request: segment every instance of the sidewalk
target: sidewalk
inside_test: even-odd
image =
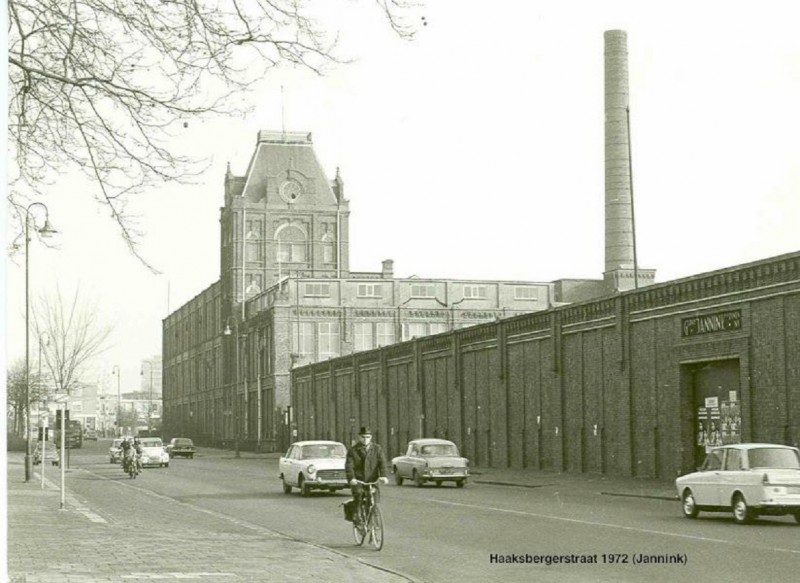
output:
[[[236,525],[213,515],[180,520],[187,510],[163,504],[156,518],[131,516],[133,524],[98,515],[67,493],[65,509],[60,511],[61,494],[58,485],[46,479],[42,490],[38,467],[31,482],[24,483],[23,455],[9,452],[7,461],[8,517],[7,581],[14,583],[97,583],[184,580],[212,583],[222,582],[301,581],[372,583],[403,583],[411,579],[376,568],[335,551],[283,536],[267,529]],[[121,547],[131,549],[131,561],[122,561]]]

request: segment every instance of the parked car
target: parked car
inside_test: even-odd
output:
[[[45,463],[49,462],[53,465],[58,465],[60,458],[60,452],[54,443],[49,441],[43,442],[39,441],[36,444],[33,454],[33,464],[36,465],[42,463],[42,445],[44,442],[44,451]]]
[[[347,449],[345,445],[339,442],[331,441],[301,441],[292,444],[285,455],[279,459],[279,478],[282,482],[284,494],[290,494],[293,487],[298,488],[303,496],[308,496],[312,490],[319,489],[334,492],[348,487],[345,471]]]
[[[171,458],[180,457],[187,457],[192,459],[196,450],[192,440],[193,439],[177,437],[171,439],[169,444],[166,446],[166,450]]]
[[[142,454],[141,459],[142,467],[168,467],[170,458],[164,447],[162,440],[158,437],[145,437],[140,439],[142,448]]]
[[[789,446],[760,443],[729,444],[711,449],[698,471],[677,478],[675,484],[682,503],[683,514],[688,518],[697,518],[699,511],[722,512],[732,511],[735,523],[747,523],[761,515],[779,515],[792,514],[800,524],[800,450]]]
[[[451,441],[440,439],[417,439],[409,442],[405,455],[393,458],[391,465],[396,484],[402,486],[405,479],[412,479],[418,488],[426,482],[433,482],[438,486],[447,481],[454,482],[457,487],[463,487],[469,475],[468,460],[460,456],[457,446]]]
[[[122,455],[122,450],[120,446],[123,440],[128,438],[114,438],[110,446],[109,451],[109,463],[121,463]]]
[[[90,440],[97,441],[98,437],[97,432],[94,430],[85,430],[83,439],[86,440]]]

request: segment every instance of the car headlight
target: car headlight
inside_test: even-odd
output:
[[[307,471],[309,474],[313,474],[316,473],[317,469],[316,468],[313,464],[311,464],[307,467]]]

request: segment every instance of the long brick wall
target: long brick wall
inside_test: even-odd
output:
[[[419,436],[448,438],[456,442],[474,466],[527,467],[561,471],[668,478],[694,468],[697,452],[696,412],[704,371],[719,367],[725,379],[739,379],[730,386],[741,406],[741,441],[800,442],[800,253],[794,253],[600,299],[503,320],[294,369],[291,381],[296,439],[332,438],[348,443],[359,425],[370,424],[392,457],[403,451],[408,440]]]

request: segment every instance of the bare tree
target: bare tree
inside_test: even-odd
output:
[[[24,436],[26,387],[25,362],[23,358],[14,361],[7,371],[7,393],[6,398],[8,410],[13,419],[13,431],[16,435]],[[30,388],[28,396],[31,403],[47,399],[47,388],[44,383],[41,375],[32,371],[29,376]]]
[[[112,329],[111,325],[102,322],[95,302],[82,299],[77,289],[71,298],[65,298],[58,288],[54,295],[41,298],[33,308],[33,324],[35,336],[39,339],[47,335],[48,341],[43,350],[44,361],[58,393],[67,394],[79,385],[81,375],[89,361],[104,350]]]
[[[10,192],[12,200],[31,193],[42,194],[68,167],[82,170],[98,187],[94,197],[108,207],[132,253],[148,265],[136,249],[140,235],[133,215],[125,209],[133,194],[160,182],[187,181],[204,169],[202,163],[171,149],[170,138],[191,118],[212,115],[238,115],[249,108],[243,95],[271,69],[289,63],[321,74],[331,65],[347,61],[338,55],[337,34],[314,18],[310,0],[8,0],[9,28],[9,141],[11,158],[17,165]],[[372,0],[385,14],[393,30],[403,38],[412,38],[415,26],[409,23],[417,0]]]

